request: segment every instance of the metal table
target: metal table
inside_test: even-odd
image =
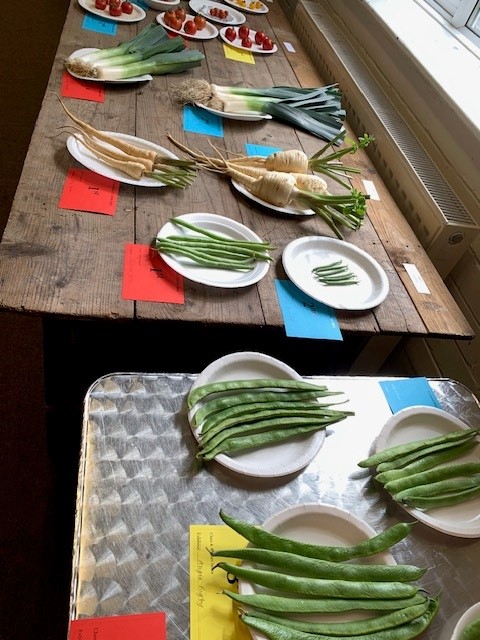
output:
[[[258,479],[236,474],[215,463],[199,469],[194,464],[196,445],[187,420],[185,398],[197,375],[181,373],[112,373],[95,381],[86,395],[79,475],[73,558],[70,619],[158,611],[166,611],[168,638],[174,640],[189,637],[189,568],[188,545],[190,524],[222,524],[218,514],[220,507],[239,518],[260,524],[273,514],[289,506],[310,502],[324,502],[344,508],[365,521],[378,532],[401,520],[410,519],[401,508],[372,488],[368,472],[358,467],[357,462],[367,455],[373,441],[391,413],[377,377],[309,377],[345,394],[356,415],[328,429],[326,441],[314,460],[300,474],[274,479]],[[430,640],[437,639],[446,622],[460,610],[480,600],[480,540],[450,537],[418,523],[408,537],[395,546],[392,553],[397,561],[430,567],[419,583],[433,595],[443,592],[439,613],[423,637]],[[431,379],[430,384],[443,408],[473,426],[480,426],[479,402],[463,385],[448,379]]]

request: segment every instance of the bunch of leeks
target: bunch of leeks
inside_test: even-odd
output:
[[[220,111],[238,115],[265,114],[271,115],[274,119],[304,130],[327,141],[341,141],[345,135],[343,124],[346,114],[341,105],[341,92],[336,84],[313,88],[302,88],[286,86],[276,86],[269,88],[254,88],[231,86],[220,86],[201,79],[190,79],[178,84],[174,90],[174,96],[180,104],[199,104]]]
[[[80,77],[106,81],[116,81],[141,76],[145,74],[160,75],[171,73],[178,73],[200,65],[204,58],[204,54],[195,50],[187,50],[184,39],[180,36],[171,38],[163,26],[157,23],[151,23],[132,39],[117,46],[98,50],[76,57],[70,57],[65,60],[65,67],[71,72]]]

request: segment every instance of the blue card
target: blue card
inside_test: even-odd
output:
[[[224,137],[222,118],[203,109],[190,105],[185,105],[183,108],[183,122],[184,130],[186,131],[219,137]]]
[[[406,379],[396,380],[380,381],[380,385],[388,402],[391,409],[394,414],[402,409],[418,405],[442,408],[434,393],[427,379],[423,377],[415,377]]]
[[[135,4],[145,10],[148,10],[149,7],[148,6],[144,0],[135,0]]]
[[[107,19],[103,19],[95,15],[87,14],[84,18],[82,24],[83,29],[89,30],[105,34],[114,36],[117,32],[117,23],[113,21]]]
[[[267,146],[247,143],[245,145],[246,152],[248,156],[259,156],[266,157],[275,152],[282,151],[282,149],[277,147]]]
[[[305,294],[289,280],[275,280],[276,291],[282,313],[287,337],[291,337],[336,340],[343,340],[338,323],[333,309],[317,301]]]

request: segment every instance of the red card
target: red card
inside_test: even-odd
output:
[[[122,293],[122,299],[181,304],[184,304],[184,296],[183,277],[170,268],[156,251],[147,245],[126,244],[125,248]]]
[[[87,169],[71,168],[68,172],[64,187],[59,203],[59,208],[78,210],[111,215],[115,214],[120,183],[117,181],[100,175]]]
[[[68,636],[68,640],[131,640],[135,638],[143,640],[166,640],[166,625],[164,612],[153,613],[126,615],[81,619],[71,621]]]
[[[62,77],[61,92],[62,97],[67,97],[88,100],[103,103],[105,100],[105,93],[103,83],[77,79],[65,70]]]

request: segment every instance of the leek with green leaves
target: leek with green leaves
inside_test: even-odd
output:
[[[231,86],[220,86],[201,79],[190,79],[178,84],[174,89],[174,98],[181,104],[199,104],[215,110],[241,115],[266,114],[277,120],[295,126],[327,141],[340,142],[346,134],[343,125],[346,113],[341,104],[341,93],[336,84],[314,88],[301,88],[285,86],[277,86],[269,88],[254,88]]]

